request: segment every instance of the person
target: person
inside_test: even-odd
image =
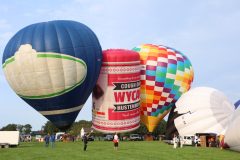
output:
[[[55,134],[52,134],[50,137],[50,143],[52,148],[56,147],[55,146]]]
[[[174,149],[177,148],[178,143],[178,139],[176,135],[174,133],[173,142],[173,147]]]
[[[224,138],[225,136],[224,135],[220,135],[219,139],[220,143],[220,149],[222,150],[224,147]]]
[[[179,135],[180,148],[183,148],[184,141],[183,137]]]
[[[114,150],[118,150],[119,139],[117,133],[115,133],[113,140],[114,146]]]
[[[45,143],[45,147],[48,147],[49,145],[50,134],[47,134],[44,138]]]
[[[218,134],[216,141],[216,147],[219,148],[220,146],[220,136]]]
[[[83,137],[82,137],[84,145],[84,146],[83,150],[86,151],[87,147],[88,139],[88,135],[87,137],[86,133],[84,133]]]
[[[93,134],[93,128],[90,133],[87,135],[85,132],[82,138],[83,144],[84,142],[84,148],[83,149],[85,152],[87,148],[88,138],[91,134],[92,132]]]
[[[198,136],[195,136],[194,139],[195,147],[198,147],[199,140]]]

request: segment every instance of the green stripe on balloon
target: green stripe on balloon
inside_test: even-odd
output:
[[[18,94],[20,97],[28,99],[40,99],[54,97],[61,95],[68,92],[72,90],[78,86],[81,85],[84,80],[85,80],[86,76],[81,80],[81,81],[73,86],[62,91],[46,95],[34,96],[26,96]]]
[[[10,58],[5,61],[5,63],[4,63],[2,68],[5,68],[7,64],[8,64],[14,61],[15,59],[14,55],[13,57]]]
[[[37,57],[40,58],[58,58],[70,60],[75,61],[82,64],[82,66],[83,64],[86,69],[86,63],[83,61],[82,60],[67,56],[61,55],[57,54],[59,55],[53,54],[38,54]]]

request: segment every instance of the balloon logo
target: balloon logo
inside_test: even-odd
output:
[[[86,25],[73,21],[53,21],[33,24],[22,29],[9,41],[4,51],[2,64],[5,76],[13,90],[26,102],[52,122],[60,129],[65,130],[71,126],[93,89],[100,71],[102,55],[101,47],[95,34]]]
[[[141,111],[141,120],[147,127],[150,132],[154,132],[153,131],[158,124],[169,112],[171,108],[177,100],[184,92],[188,91],[193,80],[193,69],[191,64],[187,57],[181,53],[173,49],[164,46],[160,46],[148,44],[144,44],[137,47],[133,48],[133,50],[139,52],[142,67],[141,70],[141,86],[140,90],[141,94],[141,99],[140,103]]]

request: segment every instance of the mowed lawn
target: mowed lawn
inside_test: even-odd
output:
[[[102,141],[95,141],[90,143],[89,141],[87,151],[83,151],[83,142],[55,142],[55,148],[48,147],[44,147],[44,143],[33,142],[29,143],[21,143],[17,148],[0,149],[0,160],[76,160],[128,160],[240,160],[240,153],[227,150],[221,150],[218,148],[202,148],[188,147],[173,149],[172,146],[159,141],[147,142],[149,141],[125,142],[120,142],[118,151],[113,150],[113,146],[112,142]]]

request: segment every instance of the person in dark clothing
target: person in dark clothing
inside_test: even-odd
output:
[[[45,145],[47,148],[49,146],[50,134],[49,134],[44,137]]]
[[[52,134],[49,139],[52,149],[53,148],[55,147],[55,134]]]
[[[84,145],[84,149],[82,150],[86,151],[87,148],[88,138],[91,134],[93,131],[92,129],[91,132],[87,135],[85,132],[82,138]]]
[[[84,149],[82,150],[86,151],[87,147],[88,139],[88,137],[85,133],[83,136]]]

